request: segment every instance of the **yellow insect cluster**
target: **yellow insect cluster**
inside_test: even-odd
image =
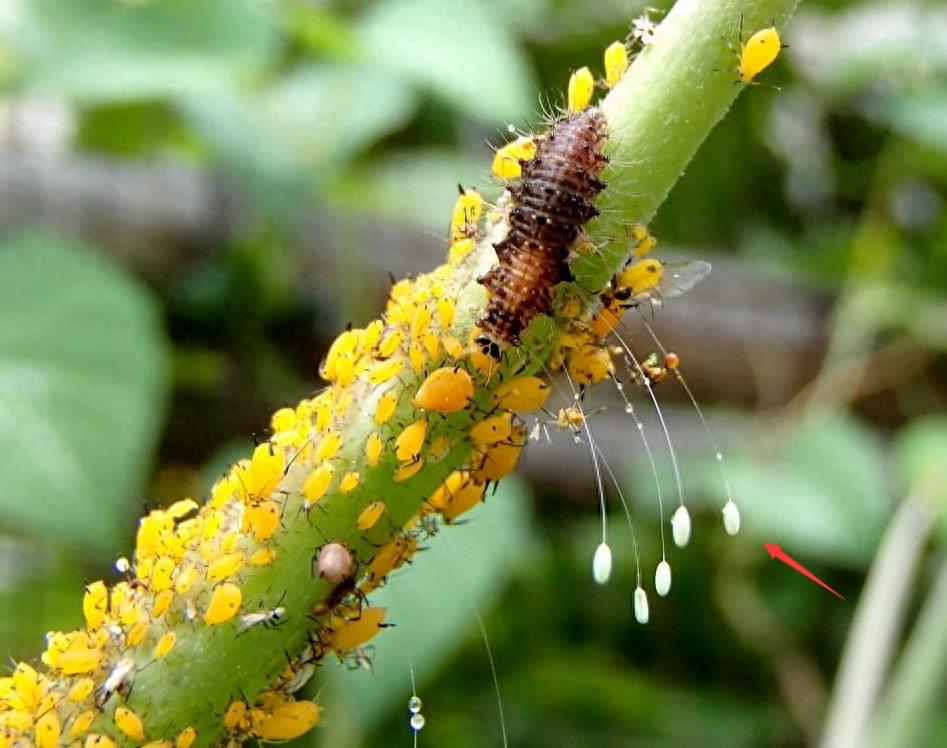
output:
[[[271,416],[272,436],[218,480],[202,506],[189,498],[150,512],[139,521],[133,560],[120,562],[121,582],[90,582],[82,599],[83,627],[71,632],[50,631],[40,667],[19,663],[9,677],[0,678],[0,747],[69,745],[106,748],[122,744],[180,748],[246,739],[287,740],[302,734],[320,720],[319,704],[295,697],[322,658],[332,653],[342,660],[356,653],[385,625],[385,610],[365,604],[365,597],[419,550],[419,540],[441,521],[451,524],[481,501],[490,482],[499,480],[514,468],[528,435],[519,414],[542,409],[551,390],[541,379],[483,354],[472,343],[476,304],[482,302],[482,287],[464,281],[461,266],[477,267],[476,242],[484,236],[485,202],[475,190],[462,190],[451,215],[447,263],[426,275],[394,284],[382,319],[342,333],[330,347],[320,371],[328,386],[319,393]],[[216,707],[203,736],[197,724],[152,724],[149,695],[132,688],[143,671],[197,656],[183,641],[191,636],[233,636],[278,626],[285,617],[308,623],[294,628],[301,650],[262,694],[236,690]],[[560,316],[568,322],[556,342],[551,366],[564,366],[579,383],[591,385],[612,373],[610,353],[602,341],[618,322],[627,300],[660,280],[661,263],[642,259],[656,242],[643,227],[634,227],[635,256],[604,292],[596,309],[587,312],[578,298],[567,300]],[[517,178],[522,162],[536,154],[535,140],[522,136],[497,151],[492,172],[501,179]],[[331,572],[302,575],[294,538],[308,537],[310,562],[330,540],[320,526],[335,534]],[[568,110],[575,113],[589,105],[596,83],[585,67],[574,74],[568,88]],[[605,86],[615,86],[628,66],[628,49],[618,41],[605,52]],[[254,635],[253,647],[283,652],[286,644],[277,636]],[[250,586],[274,593],[266,606],[249,596]],[[282,591],[290,602],[276,602]]]

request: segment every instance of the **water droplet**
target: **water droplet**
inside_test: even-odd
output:
[[[716,452],[715,456],[718,461],[722,461],[723,459],[723,455],[720,451]]]
[[[420,712],[423,706],[422,701],[419,697],[415,696],[409,697],[408,705],[408,709],[412,714],[416,714]]]
[[[629,404],[625,404],[625,412],[628,414],[632,414],[634,411],[633,406]]]
[[[606,542],[602,542],[596,549],[593,558],[593,563],[592,568],[594,581],[601,585],[606,584],[610,577],[612,568],[612,555],[611,550]]]
[[[424,728],[426,720],[422,713],[416,713],[411,716],[410,721],[410,726],[413,731],[418,732]]]
[[[726,532],[730,535],[735,535],[739,532],[741,525],[741,516],[738,508],[732,500],[728,500],[722,510],[723,522]]]
[[[685,547],[689,541],[691,532],[691,520],[688,511],[685,506],[681,505],[675,512],[671,520],[672,530],[672,534],[675,544],[679,547]]]
[[[672,578],[670,565],[666,560],[662,560],[657,567],[655,574],[655,590],[659,596],[665,596],[670,592]]]
[[[634,591],[633,596],[633,604],[635,617],[638,622],[642,624],[648,623],[649,617],[649,611],[647,595],[645,591],[642,587],[638,586]]]

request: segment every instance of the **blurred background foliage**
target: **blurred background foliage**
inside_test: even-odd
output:
[[[947,560],[947,7],[938,2],[804,2],[785,38],[791,46],[714,131],[654,222],[662,259],[702,256],[716,265],[712,278],[653,317],[664,343],[676,351],[724,449],[745,530],[735,539],[724,537],[716,518],[724,491],[698,418],[673,381],[657,388],[682,457],[686,494],[697,516],[693,544],[670,555],[676,581],[670,598],[652,602],[651,624],[635,625],[628,606],[635,573],[630,544],[615,521],[616,578],[604,589],[592,586],[588,566],[596,540],[596,501],[587,447],[559,434],[531,445],[519,475],[471,515],[469,527],[444,533],[383,593],[397,627],[378,638],[373,673],[328,664],[320,676],[326,724],[300,745],[408,745],[409,660],[413,664],[427,719],[421,745],[497,746],[502,730],[476,609],[488,630],[513,746],[799,746],[818,742],[839,747],[869,725],[878,745],[947,745]],[[14,658],[35,656],[45,631],[77,625],[82,584],[112,572],[111,561],[131,547],[137,512],[185,495],[202,496],[213,477],[265,432],[269,412],[314,391],[318,361],[337,330],[379,313],[391,277],[424,270],[439,259],[457,183],[499,194],[488,176],[489,149],[559,105],[570,70],[595,61],[641,9],[634,2],[537,0],[350,0],[1,0],[0,31],[0,646]],[[633,502],[646,578],[660,557],[656,500],[635,432],[614,394],[601,387],[592,428]],[[768,558],[761,543],[777,543],[848,597],[844,603]],[[655,348],[632,315],[625,331],[642,354]],[[868,699],[847,696],[845,678],[868,685]]]

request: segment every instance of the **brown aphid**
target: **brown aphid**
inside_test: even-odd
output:
[[[608,160],[603,151],[608,130],[602,111],[592,107],[556,123],[550,132],[537,139],[536,156],[522,163],[520,178],[511,182],[507,189],[511,205],[508,214],[509,231],[503,240],[494,244],[499,262],[478,281],[490,291],[485,313],[477,320],[479,331],[476,342],[483,352],[498,359],[503,345],[518,345],[521,334],[535,317],[551,312],[554,285],[572,279],[568,259],[571,245],[587,222],[599,213],[593,202],[606,185],[598,177]]]
[[[347,546],[339,542],[329,542],[321,548],[317,557],[317,568],[319,576],[334,586],[353,579],[355,574],[355,561]]]

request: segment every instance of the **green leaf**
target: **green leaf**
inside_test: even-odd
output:
[[[345,666],[326,666],[325,696],[333,717],[333,724],[326,723],[321,732],[321,745],[354,744],[348,730],[368,730],[400,701],[406,704],[411,692],[410,667],[414,668],[419,696],[424,700],[424,687],[442,663],[471,636],[480,637],[475,610],[484,616],[516,570],[529,559],[533,542],[523,485],[512,477],[506,478],[495,495],[488,495],[486,502],[464,516],[469,521],[460,532],[447,527],[422,545],[429,549],[416,555],[412,564],[395,573],[390,585],[372,594],[372,604],[388,607],[386,621],[397,625],[380,633],[372,642],[375,648],[375,675],[363,670],[347,672]],[[410,733],[405,716],[405,735]]]
[[[109,0],[34,0],[22,5],[27,14],[8,39],[19,52],[24,82],[28,87],[74,96],[87,101],[130,100],[214,92],[237,84],[263,72],[276,50],[275,21],[264,4],[243,0],[162,0],[135,5]]]
[[[159,427],[165,383],[166,353],[158,316],[147,292],[81,244],[38,233],[23,233],[0,242],[0,517],[5,524],[31,532],[42,538],[91,546],[104,553],[112,553],[131,529],[131,516],[141,505],[139,490]]]
[[[500,120],[519,120],[530,113],[535,85],[525,59],[502,16],[503,10],[496,11],[479,0],[385,0],[374,5],[361,24],[362,46],[368,59],[379,68],[396,71],[407,79],[436,93],[461,111],[492,124]]]
[[[270,88],[254,93],[221,92],[188,100],[183,104],[184,113],[230,166],[250,182],[260,200],[275,206],[284,201],[303,200],[308,196],[299,188],[308,181],[318,185],[327,177],[335,174],[363,148],[404,123],[414,110],[414,96],[403,82],[381,69],[311,65],[300,68]]]
[[[853,419],[841,414],[824,414],[810,417],[794,426],[779,454],[771,459],[748,455],[728,455],[728,470],[734,498],[743,516],[743,534],[751,535],[758,541],[783,545],[789,553],[833,563],[857,566],[869,560],[879,540],[889,512],[884,454],[876,437]],[[718,474],[707,470],[704,490],[715,492],[720,504],[725,500]]]

